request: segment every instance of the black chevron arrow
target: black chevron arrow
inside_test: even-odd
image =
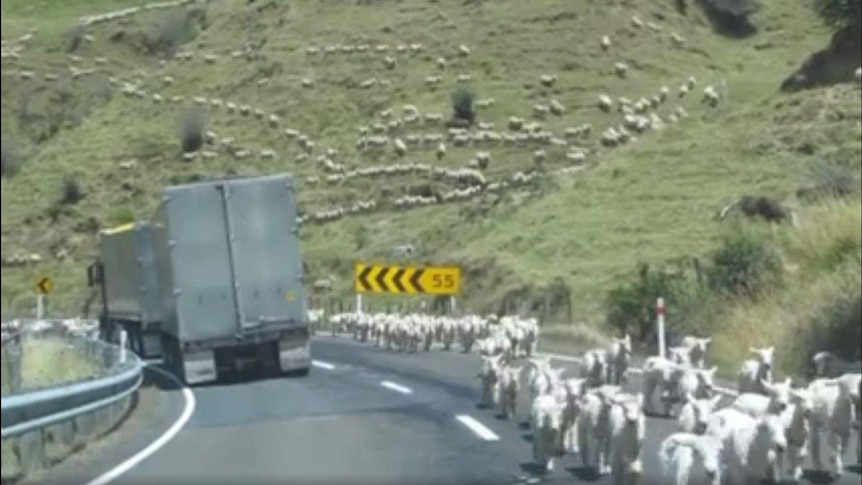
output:
[[[373,268],[372,266],[366,266],[362,271],[359,276],[359,282],[365,291],[371,291],[370,281],[369,283],[368,277],[371,272]]]
[[[401,280],[406,271],[406,267],[399,267],[393,278],[394,283],[396,287],[400,293],[405,293],[406,289],[403,284]]]
[[[414,274],[410,280],[411,284],[418,293],[425,293],[425,291],[421,284],[420,280],[424,273],[425,269],[419,268]]]
[[[384,266],[378,274],[376,278],[376,281],[380,288],[384,292],[388,292],[390,291],[385,282],[385,278],[390,268],[388,266]]]

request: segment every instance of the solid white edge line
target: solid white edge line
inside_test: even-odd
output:
[[[321,361],[314,360],[312,363],[313,366],[327,370],[333,370],[337,367],[333,364]]]
[[[459,415],[455,418],[464,425],[480,438],[486,441],[499,441],[500,437],[476,419],[468,415]]]
[[[380,385],[387,388],[403,394],[412,394],[413,390],[390,381],[381,381]]]
[[[123,462],[87,483],[86,485],[105,485],[115,480],[152,455],[165,445],[178,434],[191,418],[196,406],[196,401],[193,393],[189,388],[185,386],[172,374],[156,367],[148,366],[149,370],[154,371],[174,381],[182,390],[185,402],[183,410],[180,416],[167,431],[145,448]]]

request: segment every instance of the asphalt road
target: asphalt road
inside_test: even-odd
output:
[[[196,407],[185,427],[161,449],[114,480],[112,484],[192,484],[253,483],[340,484],[483,485],[534,482],[538,476],[531,460],[530,435],[516,420],[501,421],[493,410],[477,409],[479,358],[473,355],[436,350],[429,353],[402,354],[343,339],[316,336],[311,353],[318,364],[306,378],[240,379],[236,382],[193,388]],[[142,393],[143,404],[119,433],[38,481],[47,485],[84,484],[106,472],[161,435],[182,412],[184,396],[163,379]],[[657,444],[675,428],[672,421],[649,418],[644,456],[645,474],[643,485],[664,485],[655,453]],[[608,479],[594,481],[583,473],[577,456],[565,456],[552,473],[541,478],[543,483],[610,483]],[[860,474],[849,471],[836,485],[859,485]],[[526,399],[520,409],[526,410]]]

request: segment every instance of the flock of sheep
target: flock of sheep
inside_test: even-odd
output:
[[[577,375],[565,378],[566,368],[553,368],[549,357],[538,355],[539,327],[536,320],[509,316],[448,316],[345,313],[329,317],[333,336],[339,332],[352,334],[355,339],[393,350],[408,352],[428,351],[437,346],[445,350],[477,351],[481,356],[481,404],[498,409],[502,418],[519,417],[518,396],[524,392],[528,394],[530,423],[533,433],[533,459],[545,470],[552,471],[556,457],[576,452],[585,466],[600,475],[611,475],[616,485],[636,483],[642,471],[646,416],[675,417],[679,428],[658,445],[657,452],[668,484],[746,485],[766,480],[802,479],[802,460],[810,455],[815,469],[841,475],[853,431],[860,438],[860,364],[846,364],[825,351],[812,358],[813,379],[805,386],[793,387],[791,380],[773,381],[775,347],[750,349],[752,357],[741,364],[737,377],[738,391],[719,390],[713,381],[718,368],[705,366],[710,338],[686,337],[664,357],[648,357],[640,369],[631,367],[633,354],[631,338],[614,339],[608,348],[588,351],[579,358]],[[821,456],[822,435],[828,438],[829,467],[825,467]],[[640,390],[635,392],[631,376],[641,374]],[[862,441],[856,451],[862,454]],[[315,321],[325,317],[315,314]]]
[[[455,184],[451,190],[424,196],[396,196],[389,200],[364,200],[326,210],[309,211],[301,216],[299,223],[323,223],[351,215],[386,209],[402,209],[469,200],[484,194],[521,186],[545,176],[569,174],[581,170],[586,160],[598,150],[586,147],[593,132],[591,124],[581,123],[554,133],[544,128],[543,123],[548,116],[564,119],[568,110],[558,99],[532,105],[533,122],[511,115],[499,129],[492,120],[482,121],[472,128],[444,128],[444,115],[438,112],[422,112],[414,105],[406,104],[398,115],[393,108],[382,109],[376,119],[359,128],[360,136],[356,143],[359,158],[379,159],[382,151],[390,155],[391,162],[373,166],[338,161],[338,149],[320,147],[306,134],[289,126],[277,115],[247,104],[209,96],[184,96],[168,92],[179,84],[172,76],[151,74],[139,70],[127,79],[108,77],[109,84],[130,99],[148,100],[152,103],[183,105],[190,102],[214,113],[257,120],[270,130],[275,139],[295,143],[298,150],[293,162],[300,164],[310,160],[317,150],[316,162],[324,174],[305,177],[309,187],[320,184],[339,185],[361,177],[395,176],[410,173]],[[657,110],[671,99],[669,87],[661,87],[656,93],[633,100],[623,97],[613,99],[607,94],[598,95],[598,109],[609,112],[617,110],[622,117],[601,134],[601,146],[612,147],[629,143],[651,130],[660,130],[666,122],[677,122],[689,115],[680,105],[663,119]],[[365,55],[382,56],[382,69],[389,71],[397,68],[396,54],[417,55],[428,51],[422,43],[366,44],[359,43],[308,47],[306,51],[311,62],[337,55],[350,56]],[[255,156],[263,161],[283,158],[275,149],[244,146],[233,137],[219,135],[211,131],[206,133],[206,147],[183,155],[185,160],[218,158],[223,152],[240,161]],[[496,180],[488,180],[488,169],[494,163],[493,148],[530,149],[531,167]],[[80,19],[83,28],[117,20],[121,21],[139,13],[187,6],[194,8],[191,1],[156,3]],[[440,161],[454,149],[467,149],[474,146],[478,152],[459,169],[447,169],[404,158],[421,155],[423,150],[433,150],[435,160]],[[434,90],[444,80],[443,73],[471,55],[471,48],[463,44],[433,61],[440,74],[427,76],[425,83]],[[71,77],[75,79],[104,71],[110,61],[104,58],[93,59],[93,67],[81,68],[81,56],[69,56]],[[21,61],[23,49],[33,40],[33,30],[15,43],[3,43],[3,58],[12,62]],[[194,51],[184,50],[175,54],[176,62],[192,62],[197,56],[205,66],[218,63],[221,56],[215,53],[196,55]],[[362,89],[391,87],[391,81],[372,77],[356,84]],[[538,76],[538,85],[551,89],[562,82],[557,74],[545,73]],[[38,78],[33,70],[4,70],[4,76],[16,76],[25,81]],[[704,88],[704,101],[713,106],[722,98],[713,86]],[[632,17],[634,28],[661,32],[661,26]],[[625,63],[615,62],[612,69],[619,77],[626,77],[631,69]],[[494,105],[496,100],[489,98],[476,100],[475,109],[480,112]],[[695,85],[693,77],[680,87],[678,98],[684,98]],[[613,53],[613,39],[606,35],[600,42],[601,50]],[[549,160],[562,160],[565,167],[555,171],[546,170]],[[318,84],[316,79],[304,78],[299,82],[305,89],[315,89]],[[473,75],[462,73],[452,78],[459,83],[473,81]],[[247,56],[250,46],[229,53],[234,58]],[[681,46],[686,42],[678,34],[672,34],[673,46]],[[46,73],[45,81],[58,80],[58,74]],[[91,44],[96,37],[87,33],[83,38]],[[123,169],[132,170],[135,164],[122,162]],[[265,86],[270,79],[258,80],[257,86]]]

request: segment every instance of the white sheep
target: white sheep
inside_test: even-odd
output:
[[[519,367],[506,366],[502,370],[499,383],[500,388],[501,416],[504,420],[513,417],[517,417],[517,406],[520,387],[520,381],[519,377],[522,369]]]
[[[542,470],[551,471],[554,467],[554,459],[557,453],[558,436],[561,431],[562,419],[562,406],[553,395],[544,394],[535,398],[531,407],[531,424],[533,431],[533,457],[535,461]]]
[[[470,50],[466,45],[462,44],[458,46],[458,54],[463,57],[465,57],[469,56],[471,51]]]
[[[612,99],[607,95],[603,94],[599,96],[599,107],[602,111],[609,112],[612,110],[614,103]]]
[[[645,417],[642,412],[643,400],[643,394],[634,395],[618,393],[613,396],[613,403],[608,417],[610,440],[609,458],[612,472],[612,484],[617,485],[626,485],[638,483],[643,470],[641,455],[645,434]]]
[[[644,23],[640,17],[635,15],[636,16],[632,16],[631,21],[631,23],[634,28],[639,29],[643,27]]]
[[[659,450],[659,456],[665,481],[669,485],[721,485],[721,455],[723,447],[723,441],[717,437],[680,432],[668,436],[662,443]]]
[[[556,82],[558,80],[558,76],[555,74],[544,74],[540,76],[540,83],[544,86],[549,88],[553,86]]]
[[[406,156],[407,151],[407,147],[405,143],[400,138],[396,138],[393,143],[393,147],[396,154],[400,157]]]
[[[747,360],[743,363],[738,374],[738,389],[740,393],[747,393],[751,392],[765,394],[766,390],[762,385],[763,382],[772,383],[772,372],[775,346],[763,348],[750,348],[749,350],[756,358]]]
[[[533,152],[533,159],[534,163],[539,164],[543,163],[546,159],[547,158],[547,154],[545,150],[537,150]]]
[[[482,356],[482,368],[480,374],[482,394],[481,404],[493,409],[498,401],[498,382],[500,378],[500,363],[502,356]]]
[[[609,384],[620,385],[623,383],[625,374],[628,370],[633,352],[632,343],[630,335],[626,334],[624,338],[620,339],[614,338],[610,345],[605,355],[606,363],[606,374],[605,383]]]
[[[711,398],[689,400],[681,408],[678,420],[678,428],[680,432],[700,435],[705,433],[710,418],[722,399],[722,396],[718,395]]]
[[[816,378],[835,378],[847,373],[862,373],[862,361],[846,362],[842,360],[832,353],[823,351],[825,352],[819,352],[812,357],[811,362],[811,368],[812,376]]]
[[[591,469],[599,475],[607,475],[611,472],[609,460],[610,442],[610,430],[608,423],[614,395],[621,391],[615,386],[605,386],[586,392],[581,401],[581,412],[577,427],[577,432],[581,458],[583,465]]]
[[[622,62],[617,62],[614,66],[614,70],[617,75],[622,78],[625,78],[628,72],[629,68],[627,64]]]
[[[810,384],[809,389],[812,395],[813,407],[810,424],[810,455],[816,470],[824,470],[820,447],[821,443],[820,430],[826,431],[830,449],[830,464],[835,475],[842,476],[844,467],[843,456],[848,446],[853,429],[859,418],[855,415],[859,406],[860,381],[862,383],[862,374],[847,374],[835,379],[817,379]]]
[[[743,485],[759,483],[775,470],[777,454],[785,452],[787,444],[784,426],[780,417],[769,414],[758,419],[732,408],[725,408],[713,414],[706,434],[721,439],[723,443],[723,460],[727,483],[735,485]]]
[[[600,43],[601,47],[604,51],[608,51],[612,45],[612,41],[608,35],[606,35],[601,38],[601,42]]]
[[[701,369],[705,368],[705,361],[708,347],[711,343],[713,339],[711,338],[700,338],[692,336],[686,336],[682,339],[680,347],[687,349],[688,361],[694,366]]]

